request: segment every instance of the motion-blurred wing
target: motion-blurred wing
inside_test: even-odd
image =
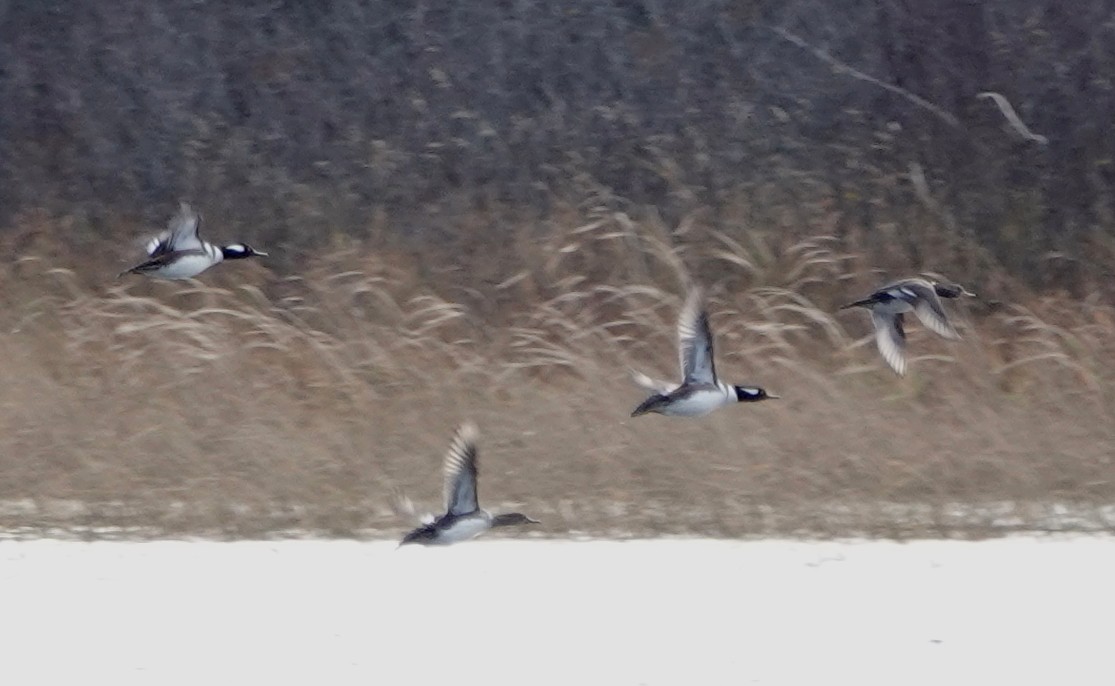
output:
[[[960,338],[958,333],[948,320],[940,299],[932,288],[927,288],[924,293],[919,290],[919,299],[913,304],[915,314],[925,326],[942,337],[955,340]]]
[[[390,491],[389,503],[392,510],[397,516],[417,521],[424,526],[432,524],[436,518],[432,515],[428,513],[419,514],[412,501],[401,489],[394,487]]]
[[[707,312],[702,305],[702,295],[699,289],[694,288],[689,294],[678,319],[678,335],[679,357],[683,383],[704,384],[716,384],[716,378],[712,337]]]
[[[645,389],[664,395],[672,391],[677,388],[679,384],[652,378],[638,371],[632,370],[630,372],[634,382]]]
[[[890,315],[872,311],[872,319],[875,327],[877,347],[883,358],[898,375],[902,376],[906,373],[905,344],[905,335],[903,327],[903,317],[901,313]]]
[[[477,478],[478,474],[476,441],[479,434],[474,424],[466,423],[459,428],[444,459],[444,487],[447,512],[453,515],[464,515],[474,512],[478,509]]]
[[[193,210],[189,204],[182,202],[179,211],[170,221],[166,230],[148,240],[145,247],[149,255],[153,257],[175,251],[196,250],[203,249],[203,245],[199,235],[200,215]]]

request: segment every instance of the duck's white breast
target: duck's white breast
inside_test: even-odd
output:
[[[697,391],[685,398],[671,403],[664,408],[662,414],[677,416],[702,416],[731,402],[735,399],[730,397],[720,388],[709,388]]]
[[[203,254],[191,254],[183,256],[154,273],[158,276],[167,279],[184,279],[196,276],[215,264],[218,260],[214,260],[211,256]]]

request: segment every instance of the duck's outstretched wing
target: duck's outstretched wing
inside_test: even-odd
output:
[[[703,297],[699,288],[692,288],[689,293],[678,318],[678,337],[679,359],[683,383],[698,384],[716,384],[716,377],[712,336],[707,313],[703,305]]]
[[[629,370],[633,381],[638,385],[648,390],[661,394],[666,394],[677,388],[679,384],[675,382],[670,382],[658,379],[655,379],[635,370]]]
[[[940,299],[932,285],[920,285],[909,287],[917,293],[917,298],[913,303],[914,312],[923,325],[942,337],[955,340],[960,338],[959,334],[949,321]]]
[[[155,257],[171,252],[203,249],[203,244],[199,235],[201,216],[188,204],[182,201],[178,212],[170,221],[166,230],[148,240],[145,246],[148,256]]]
[[[950,339],[958,339],[959,335],[949,321],[933,282],[919,278],[912,278],[898,281],[883,287],[877,294],[885,294],[889,297],[903,300],[910,304],[915,314],[923,324],[932,331],[943,337]]]
[[[479,432],[473,423],[464,423],[457,431],[444,460],[444,488],[447,513],[460,516],[475,512],[478,508],[477,477],[478,479],[477,450],[476,443]]]
[[[396,516],[416,521],[424,526],[432,524],[436,519],[434,515],[427,513],[419,513],[410,497],[397,487],[392,487],[390,491],[389,500],[390,507]]]
[[[872,310],[871,315],[875,330],[877,347],[883,358],[900,377],[905,374],[907,365],[904,352],[906,339],[903,326],[903,315],[899,313],[889,315]]]

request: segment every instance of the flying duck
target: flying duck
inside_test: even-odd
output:
[[[446,545],[474,538],[494,527],[540,523],[522,514],[514,513],[492,515],[478,506],[477,484],[478,472],[477,438],[479,432],[473,423],[465,423],[456,432],[443,464],[446,513],[431,523],[424,524],[406,535],[399,544]]]
[[[885,285],[866,298],[844,305],[840,309],[862,307],[870,310],[875,330],[877,346],[883,358],[898,375],[904,375],[907,367],[905,355],[906,337],[904,329],[904,314],[912,311],[928,329],[947,339],[955,340],[960,338],[944,311],[940,298],[957,298],[961,296],[976,296],[959,284],[938,282],[923,278],[907,278]]]
[[[632,417],[650,413],[678,416],[701,416],[719,408],[738,402],[749,402],[779,398],[760,387],[728,384],[718,379],[715,371],[712,335],[700,288],[692,288],[689,293],[679,316],[677,327],[679,357],[682,379],[680,383],[657,381],[637,372],[633,375],[636,382],[655,392],[632,412]]]
[[[242,259],[255,256],[266,256],[266,253],[260,252],[243,243],[234,243],[223,246],[218,246],[199,238],[201,216],[185,203],[181,203],[179,211],[170,221],[166,230],[148,240],[145,247],[149,257],[146,261],[123,272],[119,276],[131,273],[143,274],[164,279],[186,279],[195,277],[207,269],[227,259]]]

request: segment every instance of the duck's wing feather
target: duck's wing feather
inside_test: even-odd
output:
[[[474,424],[466,423],[459,428],[444,459],[444,490],[447,513],[453,515],[465,515],[476,511],[478,507],[477,480],[478,476],[477,441],[478,431]]]
[[[716,384],[716,377],[712,336],[707,312],[703,305],[702,292],[694,287],[689,293],[678,319],[678,336],[679,358],[683,383],[698,384]]]
[[[419,513],[410,497],[398,487],[392,487],[390,492],[389,501],[389,505],[396,516],[417,521],[423,526],[431,524],[436,520],[434,515],[427,513]]]
[[[155,258],[173,251],[170,245],[171,235],[169,231],[165,231],[145,241],[145,250],[150,257]]]
[[[669,393],[678,387],[679,383],[655,379],[635,370],[630,370],[631,377],[635,383],[644,388],[660,394],[665,394]]]
[[[906,371],[906,361],[904,352],[906,339],[903,326],[903,317],[901,313],[890,315],[873,311],[871,313],[876,335],[876,341],[878,349],[884,359],[898,375],[903,376]]]
[[[940,299],[932,285],[920,283],[907,288],[917,293],[917,298],[913,303],[914,313],[923,324],[935,333],[945,338],[954,340],[961,338],[949,320]]]
[[[901,299],[910,304],[915,314],[925,326],[942,337],[958,340],[959,335],[949,321],[933,283],[925,279],[917,278],[901,279],[878,290],[875,295],[885,295],[891,298]]]
[[[203,249],[203,244],[199,235],[201,217],[189,204],[182,202],[180,206],[178,213],[171,219],[166,230],[148,240],[145,247],[149,256],[154,257],[170,252]]]

